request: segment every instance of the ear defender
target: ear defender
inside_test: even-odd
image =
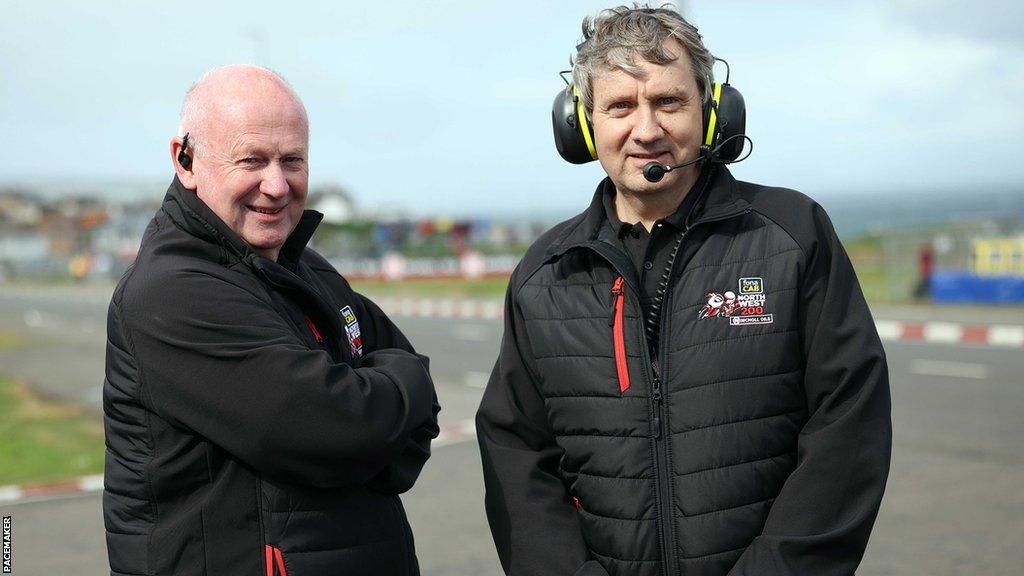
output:
[[[704,138],[701,148],[701,155],[711,154],[711,161],[728,162],[736,160],[744,149],[745,103],[741,93],[727,82],[713,85],[712,92],[706,100],[703,111]],[[553,130],[556,148],[563,159],[574,164],[584,164],[597,159],[593,130],[576,87],[572,85],[556,94],[552,109]]]
[[[712,92],[706,100],[703,113],[704,139],[702,146],[702,153],[708,152],[712,153],[711,160],[727,163],[736,160],[743,150],[745,129],[745,104],[742,94],[727,82],[712,85]]]
[[[552,109],[552,119],[554,136],[556,148],[563,159],[574,164],[583,164],[598,159],[593,137],[593,130],[585,111],[578,89],[573,84],[556,94]]]
[[[188,146],[189,134],[186,132],[182,139],[182,143],[177,158],[178,163],[186,170],[191,170],[192,158],[186,151]]]

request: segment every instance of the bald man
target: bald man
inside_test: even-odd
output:
[[[136,262],[117,285],[109,309],[104,409],[107,444],[104,513],[111,575],[418,575],[411,531],[398,495],[411,487],[429,455],[430,441],[437,436],[437,404],[427,362],[375,304],[355,292],[328,262],[306,246],[323,215],[303,209],[307,190],[308,119],[302,101],[282,78],[266,69],[234,65],[206,73],[187,93],[179,133],[169,144],[175,175],[163,203],[145,232]]]

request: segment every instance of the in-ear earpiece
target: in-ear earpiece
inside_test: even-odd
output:
[[[189,138],[189,133],[186,132],[182,139],[182,143],[177,158],[178,163],[186,170],[191,170],[192,160],[192,156],[187,153],[188,142]]]

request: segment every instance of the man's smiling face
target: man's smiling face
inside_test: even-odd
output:
[[[308,126],[305,111],[293,92],[274,78],[257,76],[236,80],[207,103],[203,115],[202,127],[196,135],[200,146],[193,162],[196,195],[222,220],[257,252],[275,260],[281,247],[300,219],[304,209],[308,183]]]

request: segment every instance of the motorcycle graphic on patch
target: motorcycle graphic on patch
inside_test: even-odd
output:
[[[698,319],[715,318],[728,318],[731,326],[773,324],[773,314],[766,313],[766,297],[763,278],[759,277],[745,277],[739,279],[736,293],[730,290],[720,292],[709,291],[704,296],[705,302],[698,312]]]

